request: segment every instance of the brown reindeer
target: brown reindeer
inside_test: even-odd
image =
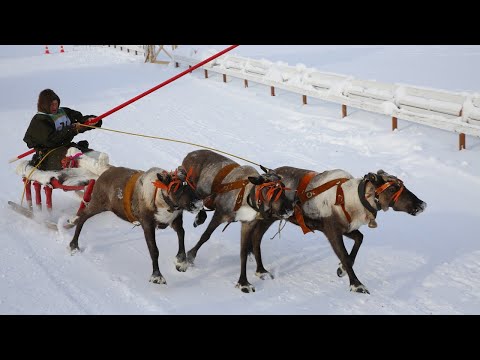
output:
[[[198,150],[187,154],[182,163],[183,166],[193,170],[192,178],[197,185],[196,190],[199,197],[204,200],[205,206],[215,210],[209,225],[195,246],[187,252],[188,263],[193,264],[199,249],[210,237],[217,227],[222,223],[239,221],[243,224],[251,222],[256,219],[285,219],[293,215],[293,208],[292,201],[287,199],[285,192],[285,187],[276,174],[270,171],[261,175],[252,167],[247,165],[243,166],[224,156],[209,150]],[[241,273],[236,286],[244,292],[254,291],[254,287],[248,282],[246,274],[246,260],[248,252],[248,245],[251,241],[243,230],[241,236]],[[207,214],[202,210],[197,216],[194,225],[196,226],[204,222]]]
[[[367,223],[371,227],[377,227],[375,219],[379,209],[386,211],[390,208],[415,216],[425,210],[427,204],[406,188],[401,180],[380,170],[376,173],[369,173],[362,178],[355,178],[344,170],[335,170],[319,173],[309,170],[285,166],[273,170],[280,176],[287,187],[298,190],[294,196],[298,199],[295,208],[295,214],[287,220],[301,227],[304,233],[315,230],[323,232],[329,241],[340,262],[337,274],[340,278],[348,273],[350,284],[350,290],[362,293],[370,293],[367,289],[359,280],[353,270],[353,265],[364,236],[358,229]],[[250,247],[254,254],[257,265],[256,273],[263,279],[268,275],[273,278],[263,265],[261,254],[261,243],[263,235],[276,219],[257,219],[249,223],[242,224],[242,234],[245,233],[247,238],[252,240]],[[355,241],[350,254],[346,250],[343,239],[343,235]]]
[[[105,211],[111,211],[122,219],[133,223],[138,222],[142,226],[154,269],[149,281],[159,284],[167,284],[159,269],[158,262],[159,253],[155,238],[155,227],[163,229],[170,225],[177,233],[179,248],[176,258],[176,270],[184,272],[188,266],[186,259],[184,243],[183,210],[195,213],[203,208],[203,201],[199,199],[194,190],[195,186],[182,166],[173,173],[168,173],[163,169],[154,167],[145,172],[127,168],[113,166],[101,174],[95,184],[91,201],[79,216],[74,236],[70,244],[70,249],[73,253],[78,250],[78,238],[84,224],[90,217]]]

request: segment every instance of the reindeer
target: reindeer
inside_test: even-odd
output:
[[[243,166],[224,156],[209,150],[198,150],[187,154],[181,165],[192,170],[192,179],[197,184],[196,193],[203,200],[206,207],[215,210],[212,218],[205,231],[195,246],[186,253],[189,264],[193,264],[199,249],[210,237],[217,227],[224,222],[228,222],[227,226],[232,222],[239,221],[243,224],[251,222],[257,219],[285,219],[293,215],[293,203],[287,199],[285,193],[285,187],[278,175],[262,167],[266,173],[261,175],[252,167],[247,165]],[[252,241],[242,229],[241,236],[241,273],[236,287],[245,292],[255,291],[254,287],[248,282],[246,274],[246,262],[248,251],[248,245]],[[194,226],[203,223],[207,217],[205,211],[200,211],[195,219]]]
[[[420,214],[428,205],[406,188],[401,180],[381,170],[376,173],[368,173],[362,178],[355,178],[347,172],[339,169],[318,173],[314,171],[285,166],[274,170],[282,179],[286,186],[296,190],[295,198],[294,215],[288,221],[301,227],[304,234],[317,229],[325,234],[340,261],[337,276],[342,277],[348,273],[351,291],[370,294],[368,290],[359,280],[353,270],[353,264],[363,240],[363,234],[357,229],[366,224],[372,228],[377,227],[376,218],[377,210],[387,211],[390,207],[395,211],[405,212],[413,216]],[[263,265],[261,254],[261,242],[264,234],[276,219],[256,219],[250,222],[242,224],[242,234],[252,241],[250,248],[254,255],[257,265],[256,273],[263,279],[269,276],[273,278]],[[350,254],[346,250],[343,239],[343,235],[355,241]]]
[[[155,233],[155,227],[163,229],[170,226],[177,232],[179,247],[175,264],[178,271],[184,272],[188,267],[185,254],[183,220],[183,209],[196,214],[203,206],[203,202],[195,193],[195,186],[183,167],[179,167],[174,173],[168,173],[160,168],[154,167],[145,172],[128,168],[111,166],[108,170],[102,173],[95,184],[90,203],[79,215],[74,236],[70,243],[70,249],[73,254],[79,250],[78,239],[84,223],[93,216],[105,211],[111,211],[123,220],[140,224],[143,229],[153,266],[153,271],[149,281],[158,284],[167,284],[159,269],[158,262],[159,252],[156,244]]]

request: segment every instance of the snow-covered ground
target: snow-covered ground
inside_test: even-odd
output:
[[[323,233],[303,235],[300,228],[288,223],[279,236],[269,240],[278,231],[275,225],[266,233],[262,245],[264,265],[276,278],[263,281],[254,276],[255,262],[248,262],[247,276],[257,291],[246,295],[234,287],[239,277],[239,223],[232,224],[223,232],[221,226],[198,253],[194,267],[183,273],[177,272],[173,263],[177,249],[176,235],[171,228],[156,231],[160,267],[168,285],[150,284],[151,263],[142,230],[108,213],[99,214],[86,223],[78,242],[83,251],[72,257],[67,249],[74,229],[54,232],[9,210],[7,200],[21,202],[22,184],[9,159],[28,150],[22,139],[36,108],[38,93],[45,88],[52,88],[60,96],[62,105],[90,114],[100,115],[171,77],[183,69],[147,63],[140,57],[109,48],[66,46],[63,54],[51,46],[52,55],[43,55],[44,46],[0,46],[0,135],[2,150],[0,154],[2,191],[0,204],[0,314],[480,314],[480,251],[474,225],[480,218],[480,139],[467,136],[467,150],[458,151],[458,135],[400,120],[398,131],[392,132],[389,117],[349,108],[349,116],[340,119],[340,106],[312,99],[304,107],[297,95],[279,90],[274,98],[267,87],[252,83],[246,90],[241,81],[234,79],[225,84],[218,74],[204,80],[201,70],[188,75],[105,118],[102,127],[184,141],[222,150],[271,168],[288,165],[320,171],[341,167],[357,177],[382,169],[401,178],[409,189],[428,204],[426,211],[417,217],[391,211],[377,215],[378,229],[360,228],[365,237],[354,267],[357,275],[372,294],[368,295],[348,292],[348,277],[338,278],[336,272],[338,261]],[[240,56],[297,64],[365,79],[415,85],[455,91],[479,92],[480,46],[248,46],[233,50]],[[97,130],[78,135],[75,140],[87,139],[96,150],[109,153],[111,164],[145,170],[155,166],[173,170],[195,146]],[[61,222],[76,211],[80,202],[74,193],[55,190],[53,218]],[[187,251],[197,242],[207,225],[193,228],[193,215],[186,213],[184,217]],[[349,250],[353,242],[346,239],[346,245]],[[194,46],[199,49],[214,46]]]

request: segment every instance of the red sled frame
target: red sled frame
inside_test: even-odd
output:
[[[86,206],[91,199],[91,194],[93,190],[95,183],[95,179],[90,179],[87,185],[70,186],[61,184],[58,179],[52,178],[49,184],[43,186],[45,193],[46,202],[47,210],[50,211],[52,210],[52,193],[53,189],[61,189],[64,191],[79,191],[84,190],[84,194],[79,208],[76,214],[78,216],[81,212]],[[32,181],[25,178],[21,179],[23,180],[25,187],[25,193],[28,206],[30,210],[33,210],[32,195],[31,187],[32,185]],[[35,201],[37,209],[42,210],[42,206],[41,189],[42,184],[37,181],[33,181],[33,186],[35,191]]]

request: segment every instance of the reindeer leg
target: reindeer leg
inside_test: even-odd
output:
[[[359,249],[363,241],[363,235],[359,230],[355,230],[351,232],[343,235],[351,239],[355,242],[353,247],[349,255],[353,265]],[[339,263],[339,267],[337,270],[337,274],[339,277],[343,277],[347,274],[345,270],[345,269],[341,263]]]
[[[189,264],[193,265],[198,251],[203,244],[208,241],[211,235],[219,225],[223,222],[222,215],[217,211],[215,211],[211,220],[207,228],[195,246],[187,252],[187,260]]]
[[[150,255],[152,262],[153,271],[149,281],[154,283],[161,284],[166,284],[166,281],[159,269],[158,261],[159,253],[156,243],[155,236],[155,222],[153,218],[148,220],[142,220],[141,223],[144,233]]]
[[[369,294],[368,289],[360,282],[352,268],[353,262],[345,247],[343,240],[343,236],[340,230],[336,228],[334,223],[331,221],[325,221],[325,226],[324,233],[328,239],[334,251],[341,262],[342,266],[344,267],[349,277],[350,285],[350,290],[352,291]]]
[[[249,283],[247,279],[246,272],[247,257],[252,248],[252,240],[250,236],[252,231],[252,227],[245,223],[242,223],[241,232],[241,244],[240,253],[241,267],[240,276],[235,288],[239,288],[241,291],[246,293],[255,292],[254,286]]]
[[[77,221],[75,232],[73,237],[69,245],[69,250],[72,255],[76,253],[76,252],[80,250],[78,246],[78,240],[79,236],[84,224],[87,220],[95,215],[106,210],[98,208],[93,204],[85,208],[81,213]]]
[[[251,236],[253,248],[253,252],[257,265],[255,275],[259,277],[260,279],[264,280],[269,278],[272,279],[274,278],[272,274],[265,269],[263,265],[261,253],[261,242],[265,233],[274,222],[275,221],[271,221],[264,220],[262,221],[257,221],[253,226],[253,230]]]
[[[178,238],[178,252],[176,258],[175,264],[177,271],[181,272],[185,272],[188,267],[188,262],[186,261],[186,257],[184,240],[185,232],[183,226],[183,211],[178,217],[173,220],[171,227],[176,231]]]

